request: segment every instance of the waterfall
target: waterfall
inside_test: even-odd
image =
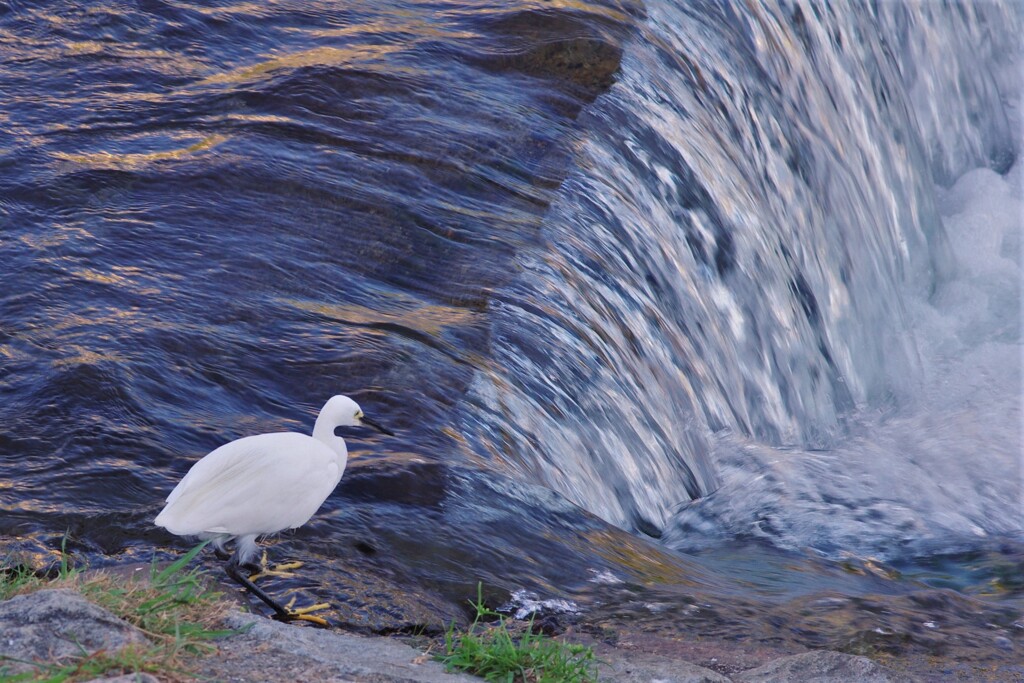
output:
[[[860,433],[864,414],[901,414],[917,404],[930,371],[913,310],[932,297],[957,266],[941,217],[934,192],[976,165],[1006,172],[1020,151],[1002,105],[1013,77],[1000,67],[1018,48],[1020,18],[1011,7],[997,4],[753,2],[733,5],[714,2],[675,3],[652,0],[626,44],[616,84],[581,114],[575,167],[547,216],[537,243],[518,252],[519,276],[492,296],[494,364],[473,381],[465,428],[476,448],[518,475],[546,485],[613,523],[659,537],[677,507],[707,496],[726,483],[716,448],[739,454],[744,444],[774,453],[831,451]]]

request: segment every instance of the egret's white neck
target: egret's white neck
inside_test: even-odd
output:
[[[336,422],[322,415],[318,417],[315,423],[312,436],[326,445],[334,451],[338,459],[340,468],[344,469],[347,459],[347,447],[344,439],[335,435],[334,430],[337,426]]]

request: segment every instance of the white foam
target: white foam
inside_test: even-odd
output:
[[[540,600],[537,595],[522,588],[513,592],[508,604],[502,607],[500,611],[512,613],[515,619],[522,620],[534,615],[570,613],[577,613],[581,610],[575,602],[563,599],[556,599]]]
[[[609,585],[619,585],[624,583],[624,581],[614,574],[606,569],[600,570],[591,569],[590,571],[593,575],[591,582],[596,584]]]
[[[665,539],[670,546],[685,550],[704,548],[713,538],[760,537],[782,548],[808,548],[828,556],[857,555],[894,556],[941,539],[950,545],[992,535],[1021,534],[1024,523],[1024,455],[1022,451],[1022,242],[1024,238],[1024,136],[1019,88],[1007,97],[1008,116],[1019,135],[1015,145],[1017,161],[1005,176],[983,167],[967,172],[948,188],[936,187],[936,196],[954,262],[927,299],[908,300],[926,378],[918,399],[893,413],[859,415],[850,439],[828,452],[785,450],[727,436],[720,439],[715,452],[723,485],[718,491],[679,510]],[[1021,75],[1024,61],[1018,60],[1013,68]]]

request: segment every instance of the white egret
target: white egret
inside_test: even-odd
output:
[[[240,567],[249,566],[257,550],[256,539],[261,536],[299,527],[307,522],[339,483],[347,463],[347,449],[344,439],[334,434],[337,427],[367,425],[387,434],[392,433],[365,417],[357,403],[347,396],[337,395],[329,399],[320,411],[311,436],[293,432],[268,433],[236,439],[214,450],[195,463],[166,499],[167,503],[154,522],[174,534],[210,540],[223,555],[225,542],[235,539],[235,549],[226,566],[228,575],[274,609],[277,618],[285,621],[299,619],[326,625],[327,621],[290,610],[272,599],[239,571]]]

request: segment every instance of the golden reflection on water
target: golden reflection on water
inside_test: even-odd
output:
[[[410,301],[412,308],[397,311],[353,304],[328,304],[320,302],[289,299],[280,299],[281,302],[298,309],[314,313],[343,322],[360,325],[387,323],[397,324],[439,338],[446,329],[457,327],[467,327],[478,322],[479,315],[469,309],[432,304],[418,305]]]
[[[95,168],[101,168],[121,170],[137,170],[157,161],[185,158],[213,148],[227,140],[229,136],[221,134],[213,134],[183,148],[147,153],[122,153],[102,152],[78,154],[72,154],[61,152],[54,152],[55,157],[64,161],[91,166]]]
[[[226,120],[254,123],[290,123],[292,119],[284,116],[268,114],[254,114],[232,113],[225,116]]]
[[[168,4],[177,8],[206,15],[219,17],[223,15],[243,14],[250,15],[260,15],[267,12],[269,8],[277,4],[271,0],[265,2],[250,2],[240,3],[215,7],[204,7],[200,5],[191,3],[172,2]]]
[[[30,249],[46,253],[53,249],[69,241],[79,240],[84,241],[93,240],[94,236],[79,224],[62,224],[55,229],[33,233],[25,232],[17,236],[18,241]]]
[[[374,69],[374,62],[391,53],[403,51],[406,47],[399,45],[362,45],[355,47],[346,48],[330,47],[318,47],[296,53],[271,58],[256,64],[207,77],[197,84],[201,86],[206,85],[237,84],[260,79],[278,70],[289,70],[313,66],[329,66],[358,65],[360,69]],[[391,63],[381,63],[380,70],[389,74],[401,73],[403,68]],[[419,72],[415,69],[409,68],[403,70],[411,73]]]
[[[77,42],[70,42],[65,45],[68,53],[74,55],[85,55],[102,53],[104,50],[104,45],[96,41],[81,41]]]
[[[692,569],[688,570],[671,556],[650,544],[634,539],[622,531],[600,528],[580,534],[586,539],[589,549],[597,555],[604,558],[614,565],[631,570],[635,573],[635,578],[649,585],[699,586]]]
[[[82,279],[96,283],[116,285],[127,284],[127,278],[111,273],[106,273],[93,269],[79,269],[71,271],[73,275]]]
[[[450,25],[446,25],[439,21],[436,14],[427,15],[421,12],[401,12],[397,10],[380,20],[364,22],[342,27],[323,29],[293,29],[317,38],[339,38],[400,35],[411,39],[424,38],[432,40],[464,40],[479,37],[478,32],[460,29]]]
[[[63,351],[70,353],[54,360],[51,365],[55,368],[70,366],[91,365],[99,365],[104,363],[119,364],[127,364],[129,359],[122,354],[95,351],[76,344],[69,344],[64,346]]]
[[[158,328],[165,327],[171,329],[176,329],[174,325],[167,323],[161,323],[149,315],[147,311],[137,308],[124,309],[109,307],[101,309],[91,309],[83,314],[78,314],[62,311],[59,319],[41,326],[26,326],[26,330],[43,328],[52,333],[56,334],[70,330],[109,327],[125,330],[140,330],[148,328]],[[62,348],[76,348],[73,344]]]
[[[74,269],[70,271],[72,275],[86,281],[94,283],[122,287],[142,295],[149,296],[160,294],[164,291],[163,287],[153,284],[167,281],[184,279],[180,274],[162,273],[154,273],[135,266],[112,266],[109,271],[102,271],[92,268],[86,268]]]

